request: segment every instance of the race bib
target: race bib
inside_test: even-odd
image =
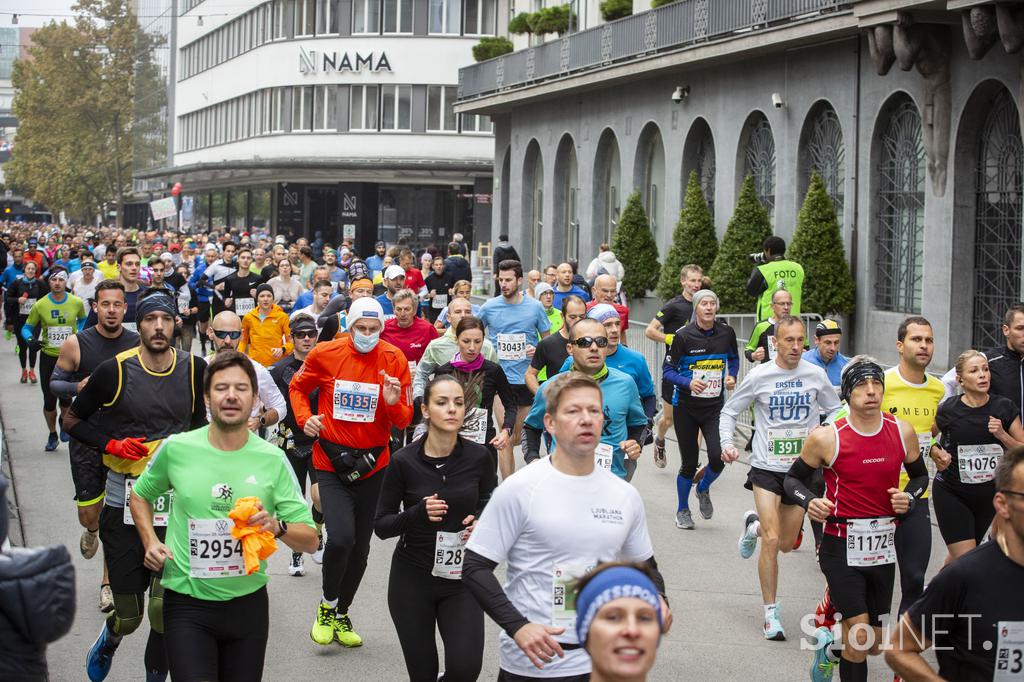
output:
[[[721,395],[723,384],[723,375],[721,370],[716,370],[700,369],[694,368],[692,371],[692,379],[706,383],[705,387],[702,391],[696,392],[691,391],[693,397],[704,398],[716,398]]]
[[[239,317],[243,317],[248,313],[255,309],[255,299],[246,297],[248,298],[239,298],[235,299],[235,312]]]
[[[892,516],[866,519],[854,519],[847,522],[847,565],[853,567],[872,566],[896,563],[896,557],[894,536],[896,528],[895,520]]]
[[[935,462],[929,455],[931,447],[931,443],[932,437],[930,433],[917,433],[922,461],[925,463],[928,473],[929,479],[933,479],[937,471]]]
[[[958,462],[959,474],[961,482],[967,484],[978,484],[992,481],[994,477],[994,471],[1003,454],[1003,448],[998,444],[986,444],[982,445],[958,445]]]
[[[767,438],[768,458],[770,463],[790,465],[800,456],[803,444],[808,432],[807,427],[787,427],[769,428]]]
[[[123,328],[135,333],[137,333],[137,323],[133,322],[127,322],[127,321],[122,324]]]
[[[178,298],[178,304],[177,306],[179,315],[187,315],[189,311],[190,307],[190,299],[186,298]]]
[[[431,574],[437,577],[460,581],[465,548],[469,535],[466,531],[460,532],[436,532],[434,563]]]
[[[153,526],[167,526],[173,495],[173,491],[168,491],[155,499],[152,504],[153,510]],[[133,489],[136,479],[125,478],[125,501],[123,523],[127,525],[135,525],[132,515],[129,508]]]
[[[497,336],[497,355],[499,360],[514,361],[520,361],[527,359],[526,350],[526,333],[504,334],[499,333]]]
[[[32,308],[38,300],[34,298],[29,298],[19,304],[19,314],[24,315],[30,314]]]
[[[190,576],[194,578],[207,579],[242,576],[246,574],[240,540],[235,539],[230,533],[234,523],[230,518],[220,519],[189,519],[188,524]]]
[[[460,430],[460,435],[464,438],[478,444],[485,444],[486,440],[488,421],[488,417],[486,409],[478,407],[479,408],[472,408],[466,412],[463,426]]]
[[[767,338],[767,352],[769,360],[774,360],[777,355],[777,341],[775,336],[769,335]]]
[[[62,343],[74,333],[72,326],[50,326],[46,330],[47,345],[51,347],[60,347]]]
[[[431,302],[431,307],[434,309],[440,310],[446,307],[448,303],[448,294],[435,294]]]
[[[576,616],[576,593],[573,584],[592,569],[594,565],[577,564],[579,565],[555,565],[552,582],[552,619],[551,623],[553,627],[563,627],[570,631],[575,630]]]
[[[1024,680],[1024,621],[1000,621],[997,626],[998,636],[995,659],[995,668],[992,682],[1007,682]]]
[[[611,470],[613,459],[613,449],[611,445],[606,443],[598,443],[598,444],[595,450],[595,461],[597,466],[607,470]]]
[[[380,388],[378,384],[370,384],[340,380],[336,380],[333,395],[333,417],[339,420],[353,422],[370,422],[374,421]]]

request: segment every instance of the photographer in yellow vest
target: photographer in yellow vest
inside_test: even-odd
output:
[[[799,317],[801,309],[801,296],[804,277],[804,271],[801,265],[785,258],[786,242],[778,236],[770,236],[762,243],[762,252],[750,254],[749,258],[754,265],[746,288],[749,295],[757,297],[756,311],[757,321],[767,320],[772,314],[772,296],[778,289],[785,289],[792,294],[792,306],[791,315]]]

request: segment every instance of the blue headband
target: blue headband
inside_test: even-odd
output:
[[[585,645],[591,624],[600,609],[611,601],[622,598],[638,598],[650,604],[656,611],[660,630],[663,630],[660,596],[656,587],[649,577],[638,569],[622,566],[616,566],[601,571],[588,582],[576,598],[577,615],[576,628],[578,639],[581,645]]]

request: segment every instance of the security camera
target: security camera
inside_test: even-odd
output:
[[[671,97],[674,103],[680,103],[687,99],[689,94],[690,90],[689,86],[677,86],[674,91]]]
[[[771,97],[773,104],[775,108],[780,109],[784,107],[784,102],[781,95],[778,93],[773,93]]]

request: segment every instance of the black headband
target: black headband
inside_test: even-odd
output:
[[[858,360],[847,365],[842,374],[841,381],[841,391],[840,396],[842,400],[848,401],[853,389],[862,382],[868,379],[874,379],[884,386],[884,371],[881,366],[869,360]]]
[[[136,323],[141,322],[147,314],[154,312],[165,312],[173,318],[177,313],[174,297],[168,292],[160,291],[148,292],[143,296],[139,298],[136,304]]]

